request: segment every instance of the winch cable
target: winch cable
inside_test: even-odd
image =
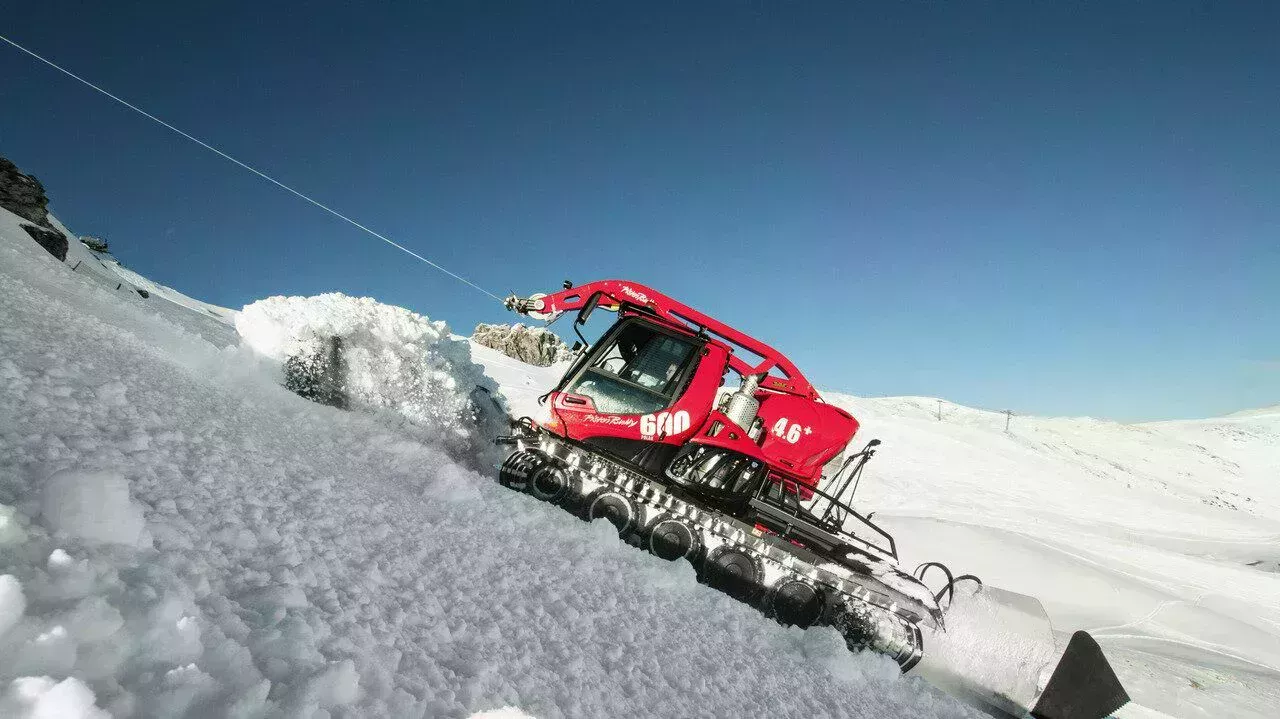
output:
[[[6,43],[113,100],[250,172],[307,202],[344,221],[364,232],[398,249],[449,276],[499,301],[503,299],[464,277],[455,273],[345,215],[234,157],[138,107],[12,40],[0,34],[0,39]]]

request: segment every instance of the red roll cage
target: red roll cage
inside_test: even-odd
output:
[[[537,313],[554,317],[564,312],[581,309],[603,297],[613,301],[624,314],[628,306],[639,308],[633,313],[653,315],[666,323],[692,331],[709,334],[725,342],[730,348],[730,367],[741,375],[766,375],[760,384],[761,388],[814,400],[821,400],[816,390],[793,363],[772,347],[645,285],[621,280],[599,280],[576,287],[570,287],[549,295],[524,299],[510,297],[504,303],[510,309],[523,314]],[[763,359],[755,366],[731,351],[735,346],[747,350]],[[775,369],[784,376],[768,374]]]

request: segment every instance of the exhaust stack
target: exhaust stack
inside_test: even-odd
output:
[[[764,375],[746,375],[738,390],[730,395],[724,414],[744,431],[750,431],[758,413],[760,403],[754,396]]]

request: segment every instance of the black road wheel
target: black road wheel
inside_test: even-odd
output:
[[[527,491],[530,478],[537,469],[547,461],[545,457],[527,450],[518,450],[510,455],[503,463],[499,472],[499,483],[504,486],[517,491]]]
[[[825,603],[822,591],[809,584],[797,579],[791,579],[783,581],[771,594],[770,605],[776,619],[783,624],[807,628],[813,624],[821,617]]]
[[[606,519],[615,526],[620,536],[626,536],[634,529],[637,515],[635,508],[629,500],[614,492],[606,492],[595,495],[587,504],[584,514],[585,518],[589,521],[602,518]]]
[[[703,566],[703,573],[706,583],[742,601],[750,601],[759,591],[762,572],[757,560],[743,550],[732,548],[722,547],[712,552]]]
[[[692,561],[700,547],[698,535],[692,527],[680,520],[670,516],[658,518],[648,531],[647,547],[651,553],[665,560],[672,561],[682,558],[688,558]]]
[[[536,469],[533,473],[528,483],[528,492],[534,497],[543,501],[554,503],[562,501],[569,492],[570,484],[566,471],[549,463],[548,463]]]

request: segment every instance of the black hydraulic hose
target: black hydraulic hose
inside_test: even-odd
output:
[[[945,585],[938,592],[935,596],[935,601],[941,603],[941,598],[944,593],[951,592],[955,581],[955,577],[947,566],[940,562],[931,561],[920,564],[913,573],[915,577],[923,583],[925,575],[930,568],[939,568],[944,574],[947,580]],[[953,592],[948,601],[953,597]]]
[[[933,596],[941,607],[943,595],[947,595],[947,606],[951,604],[954,599],[954,589],[957,584],[966,580],[975,582],[980,586],[984,585],[982,581],[977,575],[969,574],[954,576],[947,566],[939,562],[930,561],[919,565],[913,573],[915,577],[923,582],[927,570],[935,567],[943,571],[947,579],[946,584]]]

